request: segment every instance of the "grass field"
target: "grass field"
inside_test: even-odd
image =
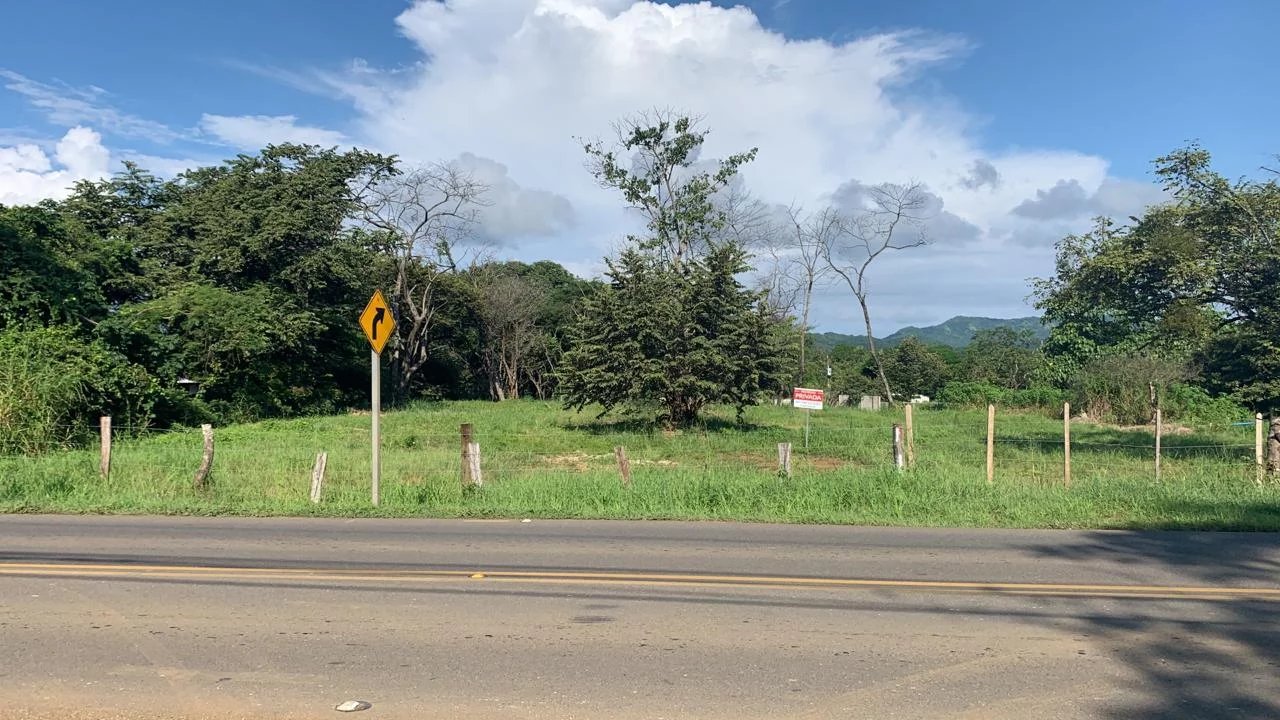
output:
[[[985,411],[917,408],[915,415],[917,467],[901,474],[891,467],[891,424],[902,420],[900,409],[875,413],[839,408],[813,413],[810,447],[803,448],[804,413],[785,407],[751,408],[742,427],[733,423],[731,412],[712,413],[704,428],[670,434],[638,422],[572,414],[553,404],[524,401],[507,403],[457,402],[424,405],[384,415],[383,502],[375,509],[369,499],[369,416],[360,414],[266,422],[217,429],[213,478],[207,491],[193,490],[192,478],[202,455],[198,430],[115,440],[111,478],[99,478],[97,450],[75,450],[37,457],[0,457],[0,512],[143,513],[290,515],[704,519],[828,523],[998,527],[1204,528],[1254,530],[1280,530],[1280,484],[1255,485],[1251,427],[1173,428],[1164,438],[1163,480],[1154,481],[1152,430],[1106,428],[1083,423],[1073,425],[1073,485],[1063,487],[1061,420],[1030,413],[1001,413],[997,427],[996,481],[985,481]],[[458,426],[473,422],[483,458],[484,487],[461,487]],[[312,463],[318,451],[329,453],[323,501],[315,506],[308,499]],[[634,487],[622,488],[613,454],[615,445],[624,445],[633,465]],[[793,478],[778,477],[777,443],[794,443]]]

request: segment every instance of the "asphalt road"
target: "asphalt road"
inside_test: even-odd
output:
[[[370,701],[369,718],[1280,718],[1280,535],[1265,534],[982,531],[668,523],[44,517],[0,516],[0,718],[323,718],[348,698]]]

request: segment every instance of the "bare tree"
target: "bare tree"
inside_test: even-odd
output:
[[[484,360],[489,378],[491,395],[498,401],[519,397],[520,381],[528,358],[538,347],[542,334],[537,322],[540,309],[545,299],[542,289],[534,283],[516,276],[499,276],[486,279],[481,286],[479,312],[484,328]]]
[[[875,341],[868,301],[869,295],[868,272],[873,262],[887,251],[909,249],[927,244],[921,213],[927,205],[927,199],[920,184],[901,185],[884,184],[867,188],[864,206],[838,224],[838,230],[825,235],[820,255],[832,271],[843,279],[860,304],[865,324],[868,346],[889,403],[895,402]]]
[[[845,219],[834,208],[828,207],[815,214],[805,214],[801,208],[792,205],[787,212],[791,231],[780,240],[783,244],[781,250],[792,271],[801,307],[801,325],[802,329],[799,352],[799,378],[805,377],[807,340],[810,326],[809,322],[814,289],[833,271],[826,253],[845,226]]]
[[[414,377],[430,358],[430,334],[437,309],[436,286],[439,275],[457,271],[460,264],[457,254],[459,242],[471,237],[488,188],[453,165],[431,164],[379,178],[363,190],[363,220],[368,226],[386,235],[389,251],[395,262],[395,277],[390,300],[397,317],[397,342],[391,346],[391,363],[397,401],[405,398]]]

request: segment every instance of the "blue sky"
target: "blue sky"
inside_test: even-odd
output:
[[[588,275],[634,221],[585,178],[571,138],[606,133],[611,116],[656,105],[675,105],[702,114],[713,131],[713,155],[759,144],[762,158],[744,174],[748,188],[766,202],[819,207],[848,183],[922,180],[935,194],[953,232],[913,257],[893,258],[884,271],[881,311],[884,327],[941,320],[952,314],[1026,314],[1026,277],[1050,271],[1053,239],[1087,224],[1090,214],[1136,212],[1159,197],[1150,187],[1149,160],[1192,139],[1200,139],[1229,175],[1252,173],[1280,150],[1273,128],[1280,99],[1266,84],[1278,68],[1270,44],[1280,23],[1280,2],[1021,2],[765,0],[670,9],[620,0],[453,0],[445,5],[395,0],[189,3],[14,0],[0,13],[0,203],[56,196],[71,179],[99,176],[130,157],[167,173],[285,139],[375,147],[416,161],[462,162],[496,189],[489,232],[496,255],[555,258]],[[821,329],[855,329],[847,297],[831,287],[817,315]],[[988,166],[996,179],[985,189],[966,177]],[[766,65],[782,82],[761,80]]]

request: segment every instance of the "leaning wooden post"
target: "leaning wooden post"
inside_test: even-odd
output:
[[[904,407],[905,455],[906,453],[906,466],[913,469],[915,465],[914,431],[913,418],[913,406],[909,401]]]
[[[1162,435],[1163,429],[1162,410],[1158,407],[1155,411],[1155,455],[1154,462],[1155,478],[1157,482],[1161,480],[1162,472]]]
[[[1063,411],[1064,460],[1064,485],[1069,488],[1072,480],[1071,459],[1071,440],[1070,436],[1071,428],[1071,411],[1069,402],[1064,402]]]
[[[780,476],[788,478],[792,477],[792,446],[790,442],[778,443],[778,472]]]
[[[311,481],[310,500],[313,504],[318,504],[321,498],[323,482],[327,463],[327,452],[321,452],[317,454],[313,469]]]
[[[470,449],[474,442],[473,427],[471,423],[465,423],[460,425],[461,449],[461,480],[464,487],[474,484],[471,469]]]
[[[194,485],[197,490],[202,490],[206,488],[211,471],[214,457],[214,441],[213,428],[211,424],[203,424],[201,427],[203,439],[203,450],[202,461],[194,479]]]
[[[994,404],[988,404],[987,423],[986,454],[986,478],[989,485],[994,483],[994,447],[995,425],[995,408]]]
[[[1264,422],[1262,413],[1255,413],[1255,457],[1256,475],[1255,482],[1259,485],[1263,484],[1265,472],[1264,453]]]
[[[101,479],[105,481],[109,479],[111,460],[111,447],[112,417],[103,415],[100,419],[100,473]]]
[[[894,465],[899,472],[903,471],[905,466],[903,435],[903,426],[895,423],[892,427],[892,446]]]
[[[614,449],[615,457],[618,467],[623,487],[630,488],[632,484],[630,463],[623,446],[616,446]]]

